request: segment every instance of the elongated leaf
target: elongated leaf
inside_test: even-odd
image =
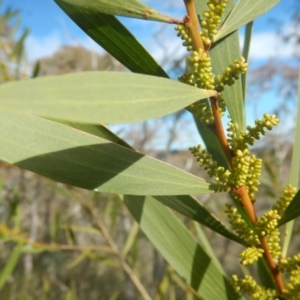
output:
[[[289,182],[292,186],[297,187],[298,187],[299,180],[300,164],[300,155],[299,157],[300,149],[300,70],[299,68],[298,83],[298,104],[297,106],[296,125],[294,137],[293,153],[292,157],[290,174],[289,178]],[[294,223],[293,220],[286,225],[285,232],[283,247],[282,249],[283,257],[285,257],[286,253],[287,253],[290,242],[292,235]]]
[[[234,60],[240,57],[239,40],[237,31],[216,43],[210,52],[211,57],[214,71],[218,74],[221,74],[224,69],[234,62]],[[222,93],[231,118],[238,127],[238,131],[245,129],[245,114],[243,94],[241,79],[237,79],[233,85],[229,87],[227,85]]]
[[[298,83],[298,102],[297,109],[296,122],[294,138],[293,153],[292,157],[290,174],[289,181],[290,184],[296,187],[298,187],[299,182],[300,168],[300,154],[299,156],[300,150],[300,70],[299,68]]]
[[[52,76],[4,84],[0,88],[0,104],[2,109],[19,112],[32,113],[46,117],[86,123],[118,123],[133,122],[162,116],[179,110],[200,99],[213,95],[214,91],[203,90],[175,81],[168,79],[138,74],[110,72],[86,72],[59,76]]]
[[[279,225],[277,226],[280,226],[290,221],[291,221],[300,216],[300,191],[299,189],[296,195],[295,195],[293,199],[288,206],[283,216],[279,221],[278,223]]]
[[[239,0],[226,20],[225,23],[223,23],[215,37],[215,41],[219,40],[229,34],[233,32],[242,26],[252,21],[269,10],[274,6],[279,3],[280,0],[257,1],[249,0]]]
[[[161,204],[150,197],[145,198],[141,197],[125,196],[124,202],[127,207],[146,235],[171,266],[175,269],[178,274],[185,278],[187,283],[205,299],[224,300],[229,300],[241,299],[230,284],[227,279],[218,269],[214,264],[212,260],[203,250],[190,233],[173,213]]]
[[[0,290],[2,289],[6,282],[9,276],[10,276],[19,260],[20,257],[22,253],[23,245],[24,244],[20,243],[16,245],[15,245],[13,250],[6,262],[6,263],[0,274]]]
[[[209,193],[209,184],[197,177],[164,163],[103,139],[48,120],[41,119],[37,117],[6,113],[0,111],[0,159],[58,181],[88,189],[95,189],[106,192],[124,194],[149,195],[171,195]]]
[[[107,0],[55,0],[57,4],[68,4],[79,8],[83,8],[94,12],[99,13],[111,15],[116,15],[128,17],[141,19],[158,21],[172,24],[180,22],[180,21],[168,16],[166,16],[154,10],[137,0],[113,0],[115,1]]]
[[[245,33],[243,49],[243,56],[247,62],[248,60],[249,54],[251,41],[253,28],[253,21],[252,21],[246,25],[245,29]],[[247,83],[247,73],[241,75],[242,83],[243,96],[245,103],[246,101]]]
[[[224,236],[241,244],[245,244],[242,239],[241,239],[229,230],[212,214],[199,202],[194,198],[185,194],[184,196],[155,196],[154,198],[163,204],[190,218],[209,228],[218,233]]]
[[[74,6],[61,1],[55,1],[83,31],[88,34],[91,38],[131,71],[135,73],[139,73],[164,77],[169,77],[165,72],[145,49],[125,27],[114,16],[102,14],[86,9],[83,7]]]

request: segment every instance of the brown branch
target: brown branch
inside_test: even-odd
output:
[[[285,287],[281,272],[279,271],[278,266],[274,261],[269,249],[269,247],[268,245],[265,237],[263,237],[259,238],[262,249],[264,250],[264,254],[263,254],[266,261],[272,274],[274,280],[278,290],[279,294],[282,294]]]
[[[211,97],[210,101],[215,123],[214,124],[214,129],[227,159],[230,166],[232,167],[233,154],[228,143],[222,123],[220,112],[218,105],[218,101],[216,97]],[[265,237],[260,237],[260,245],[264,252],[264,258],[267,263],[270,270],[273,278],[278,290],[279,294],[282,294],[285,287],[281,272],[278,270],[278,266],[274,261],[269,248],[267,241]],[[231,187],[231,192],[239,197],[245,210],[251,221],[254,225],[258,219],[256,213],[253,203],[250,198],[247,189],[248,188],[244,185],[238,189]]]
[[[224,130],[222,122],[219,108],[218,104],[217,97],[211,97],[210,99],[211,107],[213,114],[215,123],[214,124],[214,130],[219,140],[224,153],[230,166],[232,166],[232,153],[227,140]]]
[[[196,13],[194,0],[184,0],[184,3],[186,7],[187,15],[187,16],[184,21],[184,24],[186,28],[189,32],[189,34],[192,40],[193,48],[194,51],[198,51],[200,49],[205,50],[202,39],[200,33],[199,25],[198,20],[197,13]]]

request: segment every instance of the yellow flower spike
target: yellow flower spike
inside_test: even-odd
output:
[[[260,300],[279,300],[279,295],[278,295],[276,290],[272,289],[267,289],[260,286],[257,283],[250,275],[247,275],[243,278],[238,278],[238,276],[234,274],[231,278],[231,283],[235,286],[236,290],[242,293],[247,294],[253,298],[251,299]]]
[[[221,17],[225,10],[227,1],[223,0],[215,0],[211,1],[208,1],[207,4],[209,11],[205,11],[203,14],[204,21],[203,19],[200,24],[202,28],[202,33],[201,33],[204,44],[210,46],[213,41],[214,36],[217,32],[217,28],[218,28],[221,22]]]
[[[174,29],[178,32],[177,34],[178,38],[179,36],[183,41],[184,39],[183,46],[187,47],[188,52],[189,51],[192,51],[192,41],[188,31],[185,27],[184,25],[176,25]]]
[[[297,191],[297,189],[291,185],[289,184],[284,190],[282,195],[273,207],[272,209],[276,209],[277,210],[279,215],[282,216],[286,208],[289,204],[295,195]]]
[[[264,252],[263,249],[252,246],[245,249],[240,253],[241,263],[241,264],[246,266],[247,265],[253,264],[256,261],[261,257],[262,257]]]
[[[258,234],[259,235],[263,236],[267,235],[274,230],[275,230],[278,224],[278,219],[279,221],[280,217],[277,211],[278,210],[271,210],[267,212],[257,221],[256,225],[255,223],[255,228]]]
[[[230,204],[226,204],[225,214],[226,213],[227,215],[230,223],[235,232],[250,245],[253,246],[257,246],[259,242],[259,240],[257,234],[251,229],[238,212],[236,208],[232,207]]]

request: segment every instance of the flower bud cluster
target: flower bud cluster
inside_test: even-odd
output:
[[[283,296],[287,299],[295,300],[299,299],[300,291],[300,254],[297,254],[291,258],[283,259],[281,259],[279,266],[279,270],[282,272],[287,272],[289,276],[289,281],[286,285],[286,287],[284,291],[283,292]]]
[[[279,119],[274,115],[270,116],[269,114],[264,114],[262,120],[256,120],[255,123],[255,127],[247,126],[247,132],[241,131],[239,136],[237,136],[237,131],[234,123],[230,122],[228,124],[228,141],[230,145],[233,149],[238,149],[242,150],[248,148],[248,145],[252,146],[254,144],[255,140],[259,140],[260,139],[260,135],[264,135],[265,133],[265,128],[269,130],[270,130],[279,123]]]
[[[300,268],[293,270],[290,272],[290,276],[289,281],[286,285],[286,287],[284,291],[283,292],[283,297],[284,295],[285,299],[294,300],[299,300],[300,290]]]
[[[178,78],[179,81],[186,84],[193,86],[197,86],[197,84],[195,82],[194,78],[195,78],[194,74],[190,73],[185,73],[179,77]]]
[[[246,149],[242,151],[241,150],[237,150],[234,157],[233,156],[232,165],[232,169],[233,171],[230,180],[229,184],[237,189],[242,186],[245,185],[247,178],[249,170],[250,162],[250,155],[249,157],[250,151]]]
[[[226,105],[223,97],[221,93],[219,93],[218,98],[218,104],[220,112],[221,117],[225,115],[224,114],[226,110]]]
[[[277,227],[276,229],[270,232],[267,237],[267,241],[269,248],[271,254],[274,260],[279,260],[280,257],[282,253],[280,243],[280,233]]]
[[[206,11],[203,13],[204,19],[205,20],[201,21],[202,33],[201,32],[203,42],[206,46],[210,46],[214,36],[217,32],[217,28],[219,27],[221,21],[221,17],[225,10],[227,1],[229,0],[208,0],[207,5],[210,11]]]
[[[287,207],[295,195],[297,191],[297,189],[291,185],[290,184],[285,188],[284,189],[283,194],[276,203],[273,207],[272,209],[276,209],[277,210],[279,215],[282,217]]]
[[[259,239],[255,231],[251,228],[249,226],[238,212],[236,208],[232,207],[230,204],[226,204],[226,208],[225,212],[227,215],[229,219],[229,221],[232,226],[234,230],[238,235],[240,237],[247,242],[248,245],[253,246],[257,246],[259,243]]]
[[[279,300],[279,297],[276,290],[274,289],[266,289],[258,285],[256,281],[249,275],[245,275],[245,278],[240,278],[239,279],[237,275],[232,275],[231,280],[232,284],[236,287],[236,290],[242,292],[240,293],[245,293],[252,297],[253,299],[258,300]]]
[[[213,77],[211,64],[211,60],[208,56],[206,52],[201,49],[198,51],[193,51],[193,55],[191,59],[190,59],[193,66],[193,72],[184,74],[177,79],[184,83],[201,88],[206,89],[214,89],[213,81]],[[213,114],[210,106],[207,101],[200,101],[193,104],[189,108],[195,116],[198,119],[202,121],[207,125],[212,124],[214,121]]]
[[[212,72],[211,61],[210,57],[208,56],[206,52],[201,49],[197,51],[193,51],[193,55],[191,60],[193,67],[193,78],[189,79],[187,83],[190,84],[195,83],[199,88],[208,89],[215,89],[214,82],[214,76]],[[204,105],[200,102],[194,106],[193,113],[199,119],[203,121],[206,125],[213,124],[214,120],[211,108],[208,104]],[[226,110],[226,106],[223,97],[219,94],[218,101],[221,117]]]
[[[240,263],[245,266],[249,265],[253,263],[263,256],[264,250],[260,248],[254,246],[244,249],[240,254],[241,261]]]
[[[256,158],[254,155],[250,158],[250,153],[248,149],[243,150],[245,151],[238,150],[232,161],[232,171],[226,170],[222,167],[219,167],[216,162],[212,160],[212,156],[205,150],[201,150],[201,146],[200,146],[190,148],[191,153],[196,157],[200,165],[207,171],[208,175],[212,178],[214,177],[217,184],[216,185],[212,184],[211,187],[214,191],[228,191],[229,187],[234,187],[237,189],[245,184],[250,194],[251,199],[254,199],[254,194],[257,190],[256,186],[260,183],[258,179],[261,174],[261,160]]]
[[[255,202],[255,197],[254,193],[258,192],[257,186],[261,183],[258,179],[261,175],[261,171],[262,161],[254,155],[250,156],[250,151],[247,149],[242,150],[237,150],[234,157],[232,161],[232,171],[231,176],[229,181],[229,185],[234,187],[237,189],[246,184],[247,189],[249,193],[249,197]]]
[[[247,189],[250,197],[252,201],[255,201],[255,194],[258,190],[257,186],[260,185],[260,181],[257,179],[261,177],[262,164],[262,160],[258,158],[254,155],[253,154],[250,158],[249,166],[249,170],[247,175],[246,184]]]
[[[188,52],[189,51],[192,51],[193,47],[192,46],[192,40],[190,36],[189,35],[188,31],[185,27],[184,25],[177,25],[175,28],[175,30],[178,32],[177,35],[179,38],[180,36],[183,41],[184,39],[183,46],[187,47]]]
[[[206,125],[213,124],[214,120],[213,114],[211,108],[207,102],[205,101],[199,101],[189,106],[189,108],[194,115],[198,120],[200,120],[206,124]]]
[[[198,161],[200,166],[204,167],[204,170],[206,170],[208,174],[211,178],[214,177],[216,182],[221,185],[226,185],[228,181],[230,175],[230,171],[225,169],[224,167],[219,167],[216,162],[212,160],[212,156],[205,150],[201,150],[201,145],[199,145],[195,147],[192,147],[189,149],[193,155],[197,158],[197,162]]]
[[[258,179],[261,175],[262,161],[254,155],[250,157],[250,153],[248,149],[249,145],[253,145],[255,140],[259,139],[261,134],[265,134],[265,128],[271,130],[273,126],[278,124],[279,120],[275,115],[264,114],[263,119],[255,121],[255,126],[253,127],[247,126],[247,132],[241,131],[238,136],[237,131],[236,125],[232,122],[229,121],[227,131],[229,145],[230,145],[235,154],[233,161],[233,181],[230,183],[237,188],[245,184],[249,193],[250,198],[255,202],[255,194],[258,190],[257,187],[260,183]]]
[[[234,84],[235,80],[239,79],[240,74],[246,73],[247,71],[248,63],[246,63],[244,58],[240,57],[239,59],[235,59],[233,64],[229,65],[222,73],[221,75],[216,75],[214,79],[214,85],[216,89],[216,90],[220,92],[224,90],[224,86],[226,85],[230,86]]]
[[[215,89],[213,76],[212,71],[211,60],[207,53],[204,50],[200,49],[197,51],[193,51],[193,55],[191,59],[192,63],[193,63],[194,73],[195,74],[197,78],[196,80],[198,84],[198,87],[205,89]]]
[[[258,235],[263,237],[267,235],[267,241],[271,254],[273,258],[278,260],[281,255],[280,237],[280,233],[277,227],[278,225],[278,221],[280,218],[279,214],[278,214],[277,210],[273,209],[264,214],[258,221],[255,225],[255,228]]]
[[[295,270],[300,270],[300,253],[290,258],[282,259],[281,259],[279,267],[280,271],[292,272],[290,271]]]
[[[278,221],[280,218],[279,214],[278,214],[277,210],[269,210],[256,222],[255,227],[257,234],[262,237],[266,236],[271,232],[276,229],[278,225]]]

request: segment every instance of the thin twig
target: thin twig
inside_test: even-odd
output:
[[[210,100],[212,110],[214,118],[214,131],[216,134],[219,140],[222,147],[224,153],[231,168],[232,164],[232,154],[226,137],[222,122],[219,108],[217,98],[215,97],[211,97]]]
[[[76,196],[78,195],[74,195],[76,199],[86,210],[93,218],[99,230],[100,230],[107,242],[118,259],[120,264],[123,268],[136,287],[137,289],[145,300],[150,300],[152,299],[142,284],[139,279],[133,271],[122,255],[113,239],[108,230],[105,224],[102,219],[97,213],[92,205],[83,201]]]

